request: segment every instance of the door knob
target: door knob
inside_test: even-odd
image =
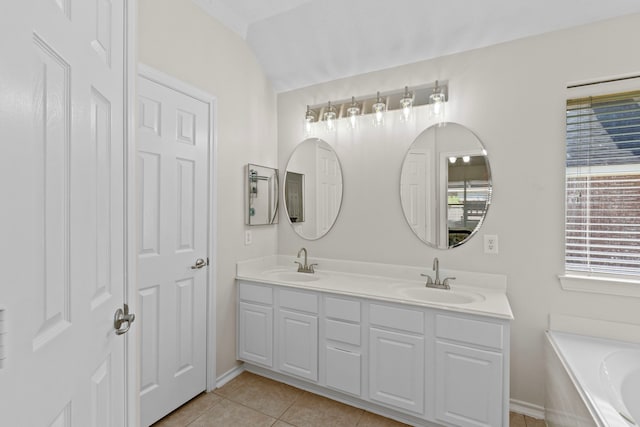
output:
[[[128,332],[132,323],[134,322],[135,318],[135,314],[129,312],[129,308],[127,304],[123,304],[123,308],[118,308],[114,315],[114,327],[116,335],[122,335]],[[126,325],[123,329],[122,327],[125,322]]]
[[[191,266],[191,269],[200,269],[208,265],[208,257],[206,261],[204,259],[200,258],[198,258],[195,263],[195,264]]]

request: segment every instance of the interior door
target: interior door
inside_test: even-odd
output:
[[[317,210],[317,226],[316,235],[321,236],[325,234],[333,224],[338,213],[342,196],[342,186],[340,166],[335,153],[331,150],[318,145],[316,147],[316,155],[317,163],[316,167],[317,175],[317,200],[316,204]]]
[[[0,7],[0,94],[0,131],[2,135],[0,162],[3,204],[1,222],[0,310],[1,356],[4,360],[0,367],[0,424],[10,426],[126,426],[125,397],[124,337],[114,334],[114,313],[123,303],[125,281],[124,238],[124,28],[125,0],[49,0],[4,1]]]
[[[416,234],[423,240],[429,242],[434,242],[433,236],[434,222],[432,212],[433,208],[432,203],[435,197],[432,190],[434,186],[427,178],[427,171],[430,165],[429,152],[420,150],[413,150],[408,153],[403,168],[403,172],[401,180],[401,198],[404,212],[408,222]]]
[[[140,75],[138,81],[137,172],[139,224],[138,259],[139,318],[141,335],[141,425],[149,425],[206,389],[207,264],[208,224],[209,104],[159,82]]]

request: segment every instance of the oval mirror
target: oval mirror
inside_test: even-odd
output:
[[[444,249],[458,246],[469,240],[482,224],[490,203],[492,189],[490,167],[486,150],[476,135],[464,126],[454,123],[430,126],[414,140],[405,157],[402,167],[400,183],[400,194],[402,206],[406,220],[418,238],[432,247]]]
[[[304,239],[315,240],[325,235],[332,227],[336,220],[341,206],[342,196],[342,170],[336,154],[332,147],[326,142],[316,138],[311,138],[303,141],[296,147],[287,164],[284,179],[284,197],[286,214],[295,232]]]

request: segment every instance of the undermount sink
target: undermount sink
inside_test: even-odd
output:
[[[449,290],[429,288],[424,286],[418,287],[401,288],[397,289],[398,294],[404,297],[427,302],[450,304],[465,304],[485,300],[484,296],[479,294],[470,292]]]
[[[275,279],[286,282],[311,282],[319,280],[319,277],[311,273],[306,273],[287,271],[277,271],[269,274]]]

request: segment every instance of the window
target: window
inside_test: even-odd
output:
[[[567,100],[566,123],[566,195],[565,268],[567,273],[605,276],[609,274],[640,277],[640,91]]]

